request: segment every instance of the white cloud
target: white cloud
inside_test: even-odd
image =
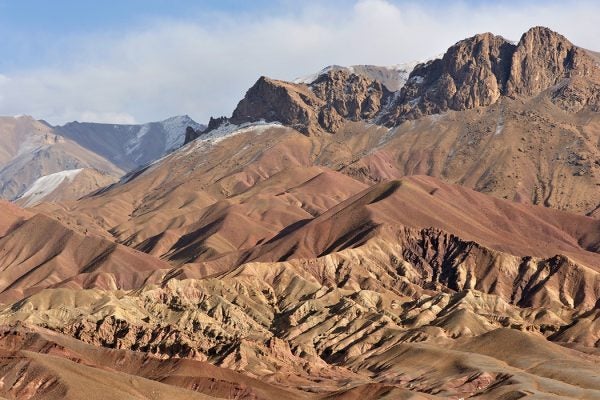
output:
[[[157,120],[185,112],[203,123],[212,115],[229,115],[248,87],[262,74],[288,80],[308,74],[330,64],[394,64],[428,57],[442,52],[456,41],[479,32],[489,31],[517,40],[524,31],[535,25],[545,25],[564,34],[575,43],[585,47],[599,49],[600,26],[589,15],[599,15],[600,5],[595,2],[535,2],[525,5],[521,2],[474,5],[464,2],[436,2],[434,6],[424,3],[393,3],[382,0],[363,0],[346,7],[314,2],[280,15],[249,16],[245,15],[213,15],[210,20],[162,20],[135,27],[123,35],[92,35],[65,42],[63,62],[52,67],[42,66],[0,76],[0,115],[25,113],[57,123],[73,120],[95,120],[105,122],[125,122]]]
[[[80,113],[81,117],[80,118],[81,121],[90,122],[106,123],[123,124],[134,124],[138,121],[131,115],[126,113],[112,112],[102,112],[100,113],[92,111],[85,111]]]

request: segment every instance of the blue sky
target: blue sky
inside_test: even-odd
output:
[[[57,124],[76,119],[109,122],[143,122],[186,113],[203,123],[212,115],[229,115],[248,87],[262,74],[285,80],[310,74],[328,65],[374,64],[386,65],[424,59],[439,54],[456,41],[479,32],[490,31],[515,40],[532,25],[545,25],[564,34],[575,43],[600,51],[600,28],[596,17],[600,12],[600,1],[481,1],[307,0],[303,1],[179,0],[0,0],[0,115],[29,114]]]

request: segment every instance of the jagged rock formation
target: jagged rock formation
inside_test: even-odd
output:
[[[339,69],[334,69],[320,76],[308,86],[269,79],[265,77],[261,77],[240,102],[232,115],[230,122],[236,124],[260,120],[280,122],[308,135],[313,135],[323,131],[334,133],[338,131],[345,120],[355,121],[372,118],[377,114],[388,97],[390,93],[383,84],[363,76]]]
[[[573,45],[561,35],[544,27],[534,27],[524,34],[518,44],[514,45],[501,37],[486,33],[459,42],[448,50],[442,59],[416,66],[389,112],[381,116],[380,120],[388,125],[395,125],[403,120],[417,118],[423,115],[435,114],[449,110],[462,110],[495,104],[501,96],[518,97],[531,97],[550,89],[550,97],[558,104],[570,111],[578,111],[585,107],[597,110],[599,92],[600,70],[598,64],[588,52]]]
[[[278,121],[299,131],[306,134],[315,134],[319,128],[317,110],[324,106],[324,102],[316,97],[307,87],[270,79],[263,76],[251,87],[235,109],[230,120],[234,124],[238,124],[260,120],[271,121]]]
[[[534,27],[523,35],[514,51],[511,64],[510,77],[507,83],[506,91],[509,96],[523,95],[528,96],[535,95],[559,83],[564,79],[579,76],[588,76],[593,75],[597,67],[585,50],[576,47],[561,35],[546,28]]]
[[[414,67],[403,87],[392,93],[380,82],[371,78],[372,74],[361,73],[353,69],[329,68],[310,81],[298,80],[296,84],[261,77],[249,91],[233,113],[231,122],[236,124],[261,120],[279,122],[310,135],[323,131],[334,133],[339,131],[344,121],[371,120],[389,126],[395,126],[406,120],[417,119],[424,115],[438,114],[450,110],[458,111],[488,106],[497,103],[501,97],[532,97],[548,90],[551,100],[572,113],[586,108],[597,111],[600,104],[600,68],[596,59],[586,50],[576,47],[561,35],[543,27],[534,27],[524,34],[518,44],[514,44],[501,37],[487,32],[461,41],[449,48],[443,57]]]
[[[201,132],[202,131],[195,131],[193,127],[189,126],[188,125],[185,132],[185,136],[183,145],[185,145],[196,139],[200,136]]]
[[[462,110],[494,104],[504,92],[509,75],[512,54],[516,47],[501,37],[486,33],[459,42],[450,48],[443,57],[417,66],[411,73],[408,80],[387,113],[379,118],[385,123],[394,125],[405,119],[414,119],[424,115],[435,114],[449,110]]]
[[[311,91],[319,98],[325,101],[327,106],[319,111],[319,123],[326,130],[333,133],[337,132],[341,126],[341,118],[352,121],[356,121],[373,118],[378,113],[390,94],[387,88],[380,83],[363,76],[343,70],[333,70],[320,76],[310,84]]]

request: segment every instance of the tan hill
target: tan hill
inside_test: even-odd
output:
[[[570,324],[569,313],[557,314],[545,308],[518,308],[496,296],[470,290],[454,293],[422,293],[417,300],[399,290],[371,290],[348,284],[344,276],[335,274],[331,267],[345,263],[359,265],[364,254],[354,249],[327,255],[321,260],[298,262],[248,264],[227,275],[212,279],[171,281],[161,287],[149,287],[128,293],[93,290],[47,289],[0,311],[0,321],[11,324],[17,321],[45,327],[97,346],[145,352],[167,360],[139,369],[132,354],[120,369],[140,375],[153,368],[168,370],[174,359],[207,361],[223,368],[233,369],[281,388],[304,391],[308,398],[326,398],[361,393],[364,398],[375,399],[386,393],[397,396],[411,394],[425,398],[449,398],[475,396],[496,398],[526,393],[542,397],[552,395],[562,398],[595,398],[600,388],[594,377],[599,357],[567,349],[547,341],[543,336]],[[306,271],[307,263],[323,265],[320,273]],[[395,286],[407,292],[408,286],[400,280]],[[193,381],[192,377],[171,382]],[[270,398],[279,396],[272,388]],[[28,343],[24,349],[35,347]]]
[[[304,398],[301,393],[277,388],[226,369],[215,367],[207,363],[195,360],[163,360],[148,354],[123,350],[110,350],[87,345],[79,341],[42,329],[31,329],[20,325],[14,328],[3,327],[0,333],[0,372],[3,383],[0,392],[7,398],[79,399],[83,398],[98,399],[146,398],[159,399],[206,399],[251,398],[259,399],[280,398]]]

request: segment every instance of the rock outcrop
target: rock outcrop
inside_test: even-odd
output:
[[[533,97],[547,92],[551,101],[569,112],[576,112],[585,108],[600,110],[600,69],[598,61],[590,52],[574,45],[561,35],[543,27],[534,27],[524,34],[517,44],[490,33],[479,34],[454,44],[442,57],[415,66],[403,87],[392,93],[385,85],[365,74],[354,73],[352,69],[339,67],[326,69],[311,82],[291,83],[261,77],[247,93],[234,112],[230,122],[237,124],[262,120],[280,122],[308,135],[324,132],[337,133],[346,121],[373,121],[388,126],[396,126],[404,121],[452,110],[459,111],[493,105],[504,97]]]
[[[578,111],[587,106],[597,109],[600,90],[597,84],[600,71],[598,64],[587,51],[575,46],[560,34],[543,27],[534,27],[524,34],[517,45],[489,33],[477,35],[459,42],[450,48],[441,59],[431,61],[417,66],[387,112],[380,116],[380,121],[392,126],[408,119],[416,119],[423,115],[435,114],[450,110],[460,111],[495,104],[502,96],[515,97],[532,97],[549,90],[551,99],[557,104],[568,111]]]
[[[515,46],[499,36],[495,36],[490,33],[485,33],[459,42],[450,48],[443,57],[418,66],[414,69],[395,102],[387,113],[381,117],[385,123],[393,125],[403,120],[417,118],[422,115],[439,113],[448,110],[461,110],[493,104],[500,98],[509,76],[511,56]]]
[[[185,136],[183,145],[187,144],[198,138],[201,134],[201,131],[195,131],[193,127],[189,126],[188,125],[185,132]]]
[[[577,75],[589,73],[587,57],[584,51],[576,47],[561,35],[546,28],[536,27],[531,29],[522,36],[512,56],[512,62],[510,68],[510,77],[507,83],[506,94],[510,96],[516,96],[520,95],[529,96],[535,95],[557,84],[562,80],[569,77],[573,73]]]
[[[310,84],[311,91],[320,99],[324,100],[328,106],[321,109],[319,115],[319,123],[329,132],[337,132],[340,117],[351,121],[366,120],[375,117],[390,94],[386,87],[381,83],[363,76],[355,74],[345,70],[333,70],[320,76]]]
[[[262,77],[250,88],[233,113],[230,123],[238,124],[263,120],[267,122],[280,122],[307,135],[313,135],[323,132],[336,133],[346,120],[356,121],[373,118],[380,110],[390,95],[389,90],[380,82],[340,69],[333,69],[321,75],[311,85],[290,83]]]
[[[233,113],[230,122],[234,124],[239,124],[261,120],[268,122],[276,121],[293,128],[307,135],[315,134],[321,129],[318,120],[318,110],[325,106],[325,102],[315,96],[306,86],[270,79],[263,76],[249,89],[245,96],[239,103]]]

